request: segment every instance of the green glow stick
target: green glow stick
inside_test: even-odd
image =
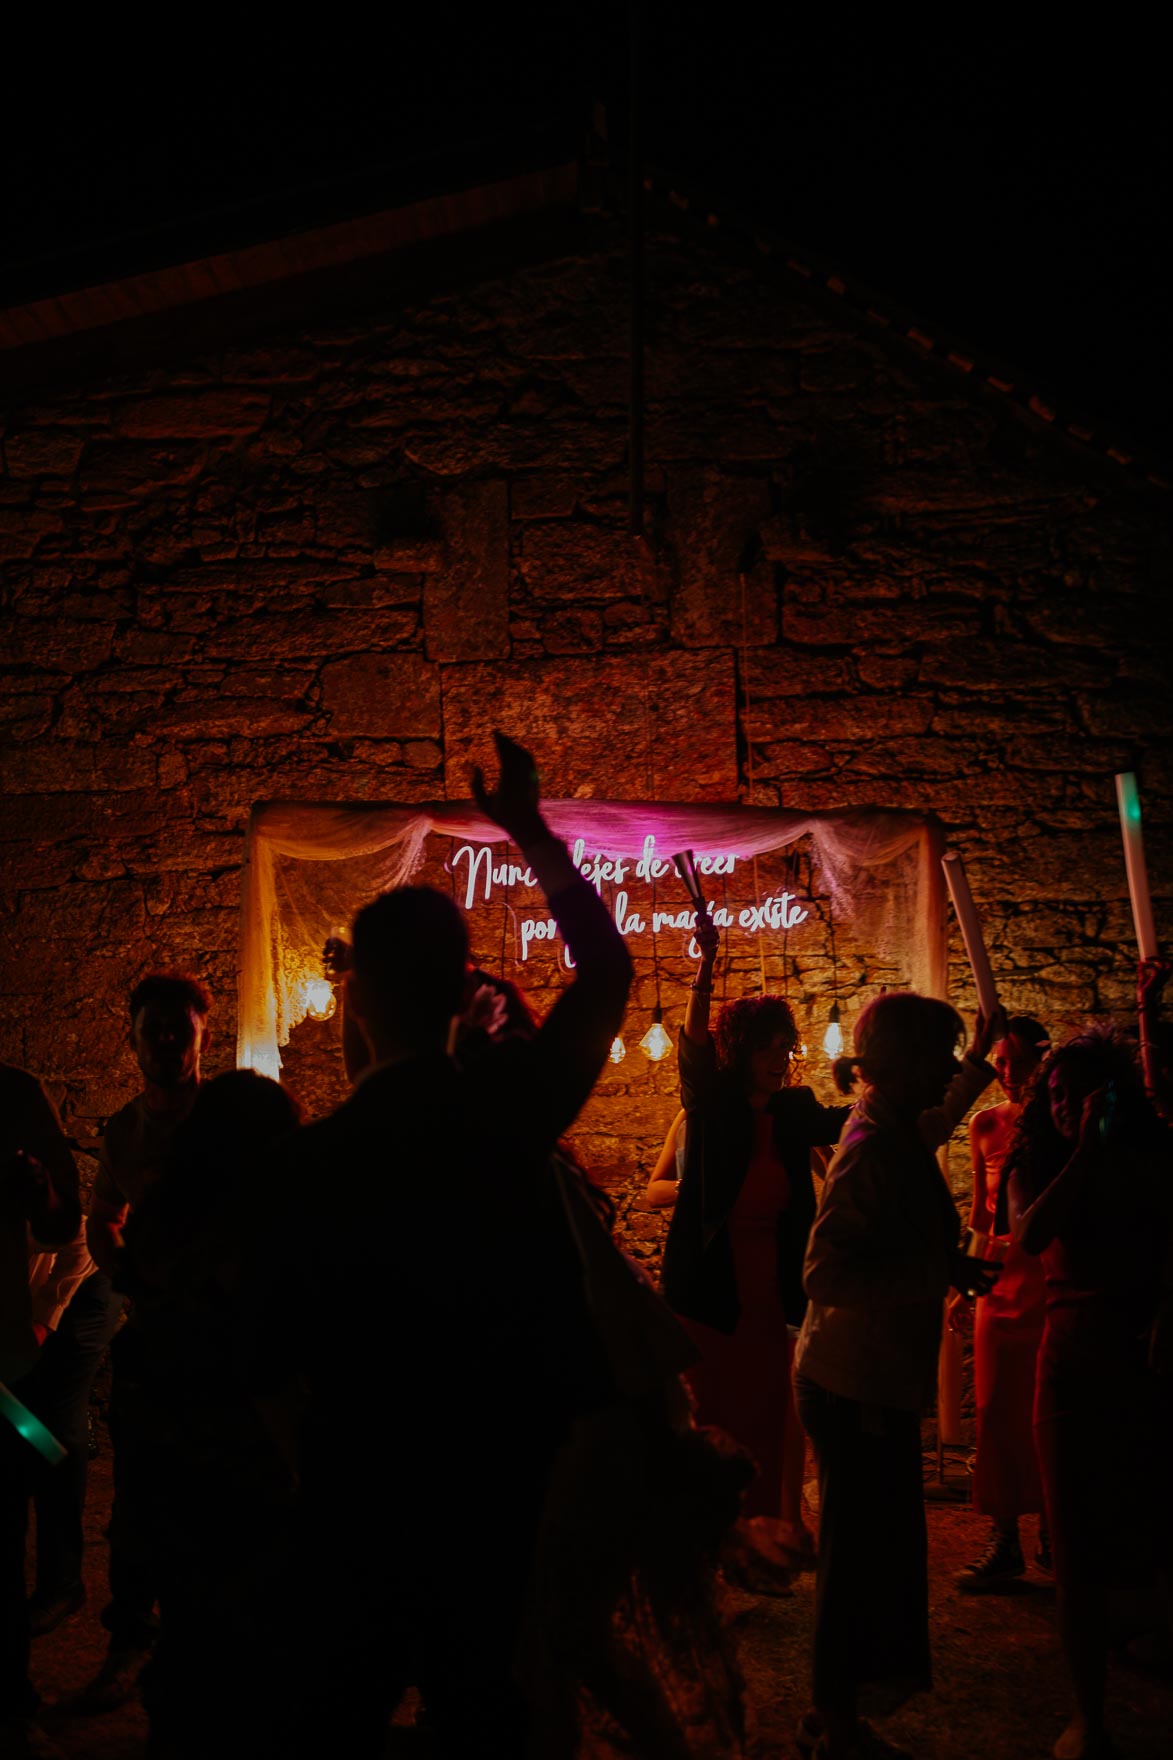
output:
[[[19,1400],[4,1383],[0,1381],[0,1412],[11,1423],[18,1433],[53,1466],[66,1460],[67,1450],[39,1419]]]

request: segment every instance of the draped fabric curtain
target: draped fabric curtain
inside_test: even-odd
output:
[[[290,1030],[305,1016],[305,980],[319,971],[325,935],[348,924],[355,910],[381,890],[405,883],[420,868],[430,834],[480,844],[504,843],[506,835],[469,801],[406,805],[269,802],[253,808],[247,829],[239,971],[237,1063],[276,1077]],[[638,861],[651,835],[661,857],[689,848],[698,856],[724,854],[742,861],[786,848],[809,835],[811,856],[837,917],[852,922],[859,937],[885,950],[916,989],[943,997],[947,977],[940,829],[923,814],[882,810],[812,813],[741,806],[562,800],[542,803],[549,825],[571,845],[581,837],[588,851]]]

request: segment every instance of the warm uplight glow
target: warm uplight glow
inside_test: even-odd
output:
[[[328,1021],[335,1014],[337,1004],[333,987],[325,978],[310,980],[305,987],[305,996],[306,1010],[309,1018],[321,1022]]]
[[[662,1023],[662,1009],[658,1006],[654,1009],[652,1025],[640,1040],[640,1047],[652,1062],[658,1062],[669,1054],[672,1048],[672,1042]]]
[[[838,1003],[833,1001],[829,1014],[829,1023],[823,1041],[823,1048],[828,1057],[833,1059],[842,1055],[844,1042],[840,1019],[840,1013]]]
[[[626,1055],[626,1048],[621,1036],[617,1035],[612,1042],[609,1057],[611,1063],[616,1064],[621,1063]]]

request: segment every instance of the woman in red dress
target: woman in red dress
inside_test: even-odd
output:
[[[726,1432],[752,1454],[759,1471],[745,1498],[744,1515],[771,1519],[774,1537],[788,1555],[813,1562],[813,1539],[802,1520],[801,1472],[785,1472],[788,1431],[791,1455],[800,1437],[792,1399],[792,1332],[805,1313],[801,1266],[815,1207],[810,1161],[812,1148],[835,1143],[850,1108],[822,1106],[808,1087],[787,1087],[798,1031],[787,1002],[771,996],[741,999],[722,1008],[711,1035],[708,1025],[713,966],[720,937],[710,923],[696,929],[703,956],[678,1049],[686,1120],[684,1166],[663,1260],[663,1291],[702,1354],[688,1378],[697,1403],[697,1421]]]
[[[992,1059],[1006,1099],[973,1115],[969,1129],[973,1173],[972,1252],[1003,1264],[992,1293],[977,1301],[974,1345],[977,1445],[973,1487],[974,1507],[994,1523],[987,1551],[957,1576],[958,1589],[980,1593],[1022,1576],[1026,1570],[1018,1529],[1019,1518],[1030,1513],[1039,1516],[1038,1565],[1051,1568],[1033,1427],[1036,1363],[1043,1330],[1045,1307],[1042,1263],[1012,1241],[1003,1185],[1003,1169],[1027,1094],[1050,1042],[1045,1027],[1029,1016],[1012,1017]],[[966,1298],[956,1293],[949,1303],[950,1324],[956,1327],[974,1310]]]

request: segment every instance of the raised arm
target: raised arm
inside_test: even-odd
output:
[[[933,1152],[947,1143],[967,1112],[994,1079],[996,1073],[986,1060],[994,1039],[1005,1034],[1005,1013],[999,1006],[988,1019],[978,1011],[973,1038],[940,1106],[929,1109],[920,1115],[918,1126],[922,1140]]]
[[[698,916],[695,937],[701,950],[701,959],[697,974],[691,986],[683,1032],[693,1045],[704,1045],[708,1039],[710,1011],[715,963],[721,937],[707,912],[702,916]]]
[[[575,978],[560,996],[538,1032],[525,1061],[529,1085],[524,1101],[533,1134],[552,1145],[579,1113],[608,1057],[611,1044],[621,1026],[632,975],[631,958],[610,913],[593,887],[578,873],[564,844],[549,830],[539,810],[538,776],[530,753],[498,731],[494,733],[501,768],[497,788],[490,793],[479,768],[473,774],[473,792],[483,812],[507,832],[536,876],[574,962]]]
[[[973,1191],[969,1224],[974,1255],[979,1258],[983,1257],[988,1243],[988,1235],[985,1229],[988,1213],[988,1183],[978,1114],[970,1121],[968,1135],[969,1140]],[[949,1299],[947,1306],[947,1318],[950,1328],[959,1329],[963,1322],[968,1325],[971,1302],[961,1291],[955,1290]]]

